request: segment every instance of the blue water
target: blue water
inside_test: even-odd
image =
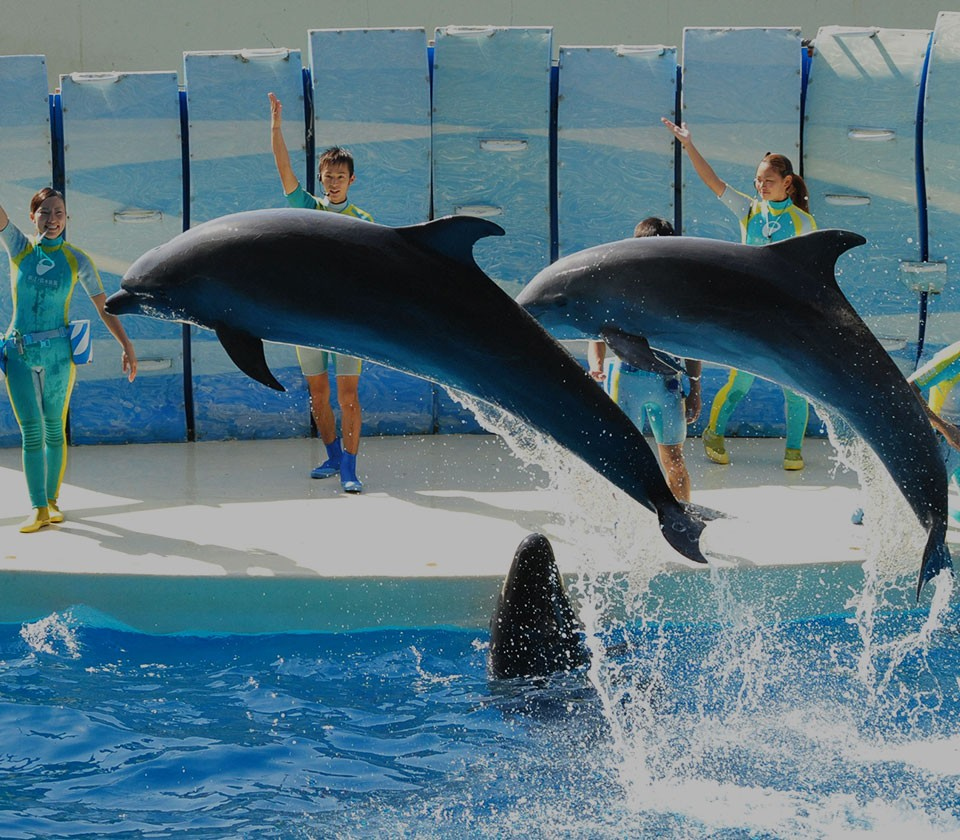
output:
[[[535,684],[516,681],[489,685],[485,673],[487,634],[484,630],[404,629],[335,634],[199,637],[146,635],[110,626],[109,619],[77,609],[30,624],[0,626],[0,837],[65,837],[608,837],[641,836],[741,838],[832,837],[894,829],[920,836],[960,832],[960,644],[953,607],[931,628],[925,611],[876,612],[865,626],[848,615],[782,623],[669,624],[652,622],[611,628],[589,642],[600,652],[593,671]]]

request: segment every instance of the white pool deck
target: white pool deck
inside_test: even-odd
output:
[[[31,621],[81,604],[125,625],[152,632],[269,632],[437,624],[481,626],[487,622],[497,590],[521,538],[535,530],[551,536],[562,572],[576,576],[582,551],[557,519],[564,502],[541,469],[523,465],[497,436],[487,435],[365,438],[358,465],[366,490],[359,496],[343,494],[337,479],[311,480],[308,469],[323,458],[320,441],[307,439],[72,447],[60,501],[67,521],[26,536],[17,530],[28,511],[18,449],[0,449],[0,621]],[[862,498],[856,474],[837,468],[829,442],[810,439],[805,445],[806,470],[789,474],[781,468],[782,440],[773,439],[731,440],[734,463],[724,468],[707,462],[697,439],[686,444],[695,502],[733,515],[709,525],[704,535],[707,550],[759,575],[768,570],[820,566],[858,568],[864,559],[866,528],[852,525],[849,517]],[[670,574],[690,582],[709,573],[677,557]],[[610,553],[609,571],[622,571],[638,560]],[[637,505],[636,516],[654,518]]]

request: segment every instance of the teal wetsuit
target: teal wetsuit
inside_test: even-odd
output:
[[[639,369],[614,356],[608,357],[605,363],[604,389],[638,428],[643,429],[645,418],[648,422],[656,443],[663,446],[674,446],[683,444],[687,435],[687,425],[685,413],[685,396],[682,385],[682,375],[684,371],[684,360],[654,350],[655,355],[676,368],[674,376]]]
[[[359,375],[361,370],[361,360],[356,357],[333,353],[313,347],[296,346],[296,350],[302,371],[305,376],[315,376],[325,373],[332,362],[336,375]],[[289,205],[293,207],[319,210],[338,213],[370,222],[374,221],[370,214],[347,201],[337,205],[317,198],[304,190],[300,184],[286,196]]]
[[[922,391],[929,391],[928,404],[931,410],[946,421],[955,425],[960,425],[960,388],[955,387],[960,381],[960,342],[956,342],[940,351],[929,361],[909,377],[908,381],[914,384]],[[941,442],[941,448],[949,478],[955,484],[960,484],[960,454],[939,435]]]
[[[816,229],[816,223],[812,215],[796,207],[791,200],[764,202],[754,199],[727,186],[720,199],[739,219],[742,243],[749,245],[762,245],[784,240]],[[728,381],[718,392],[711,406],[708,427],[713,433],[723,436],[730,417],[739,403],[749,391],[756,378],[753,374],[732,368]],[[783,387],[786,416],[786,449],[801,449],[808,421],[809,409],[807,399]]]
[[[105,292],[98,271],[87,254],[61,239],[43,239],[41,245],[32,243],[11,221],[0,233],[0,238],[10,257],[13,316],[3,348],[6,356],[6,384],[12,407],[21,430],[24,472],[32,506],[38,509],[57,499],[66,464],[65,421],[75,375],[70,342],[66,332],[70,301],[78,280],[91,297]]]
[[[960,380],[960,342],[956,342],[940,351],[929,361],[907,379],[923,391],[929,390],[929,407],[937,414],[955,425],[960,424],[960,389],[954,388]]]

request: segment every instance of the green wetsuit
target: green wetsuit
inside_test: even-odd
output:
[[[78,280],[91,297],[104,292],[98,271],[87,255],[60,237],[37,244],[31,242],[11,221],[0,233],[0,240],[10,256],[13,316],[3,349],[6,356],[6,384],[12,407],[21,430],[24,472],[32,506],[38,509],[57,499],[66,464],[65,422],[75,374],[70,342],[65,330],[63,335],[50,335],[67,326],[70,301]]]
[[[762,202],[728,186],[719,199],[739,218],[742,242],[748,245],[764,245],[816,230],[816,222],[810,214],[795,206],[791,200]],[[708,428],[716,434],[723,436],[732,413],[748,392],[756,379],[755,375],[741,370],[731,369],[728,380],[715,396],[709,415]],[[785,403],[786,425],[786,449],[801,449],[808,421],[809,407],[806,399],[787,388],[782,388]]]
[[[920,390],[929,392],[928,405],[933,412],[954,425],[960,424],[960,388],[956,387],[960,381],[960,342],[956,342],[940,351],[929,361],[908,377],[908,381],[916,385]],[[938,434],[949,478],[955,484],[960,486],[960,454],[947,443],[942,435]],[[951,509],[951,514],[957,519],[956,511]]]

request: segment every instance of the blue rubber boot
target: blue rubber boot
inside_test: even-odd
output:
[[[338,436],[332,443],[325,445],[328,456],[327,460],[322,463],[311,470],[311,478],[318,479],[326,478],[339,474],[341,463],[344,454],[341,445],[341,440]]]
[[[348,452],[344,451],[342,455],[340,470],[341,483],[344,491],[348,493],[357,494],[361,493],[363,488],[362,482],[357,478],[356,471],[356,454],[352,454]]]

